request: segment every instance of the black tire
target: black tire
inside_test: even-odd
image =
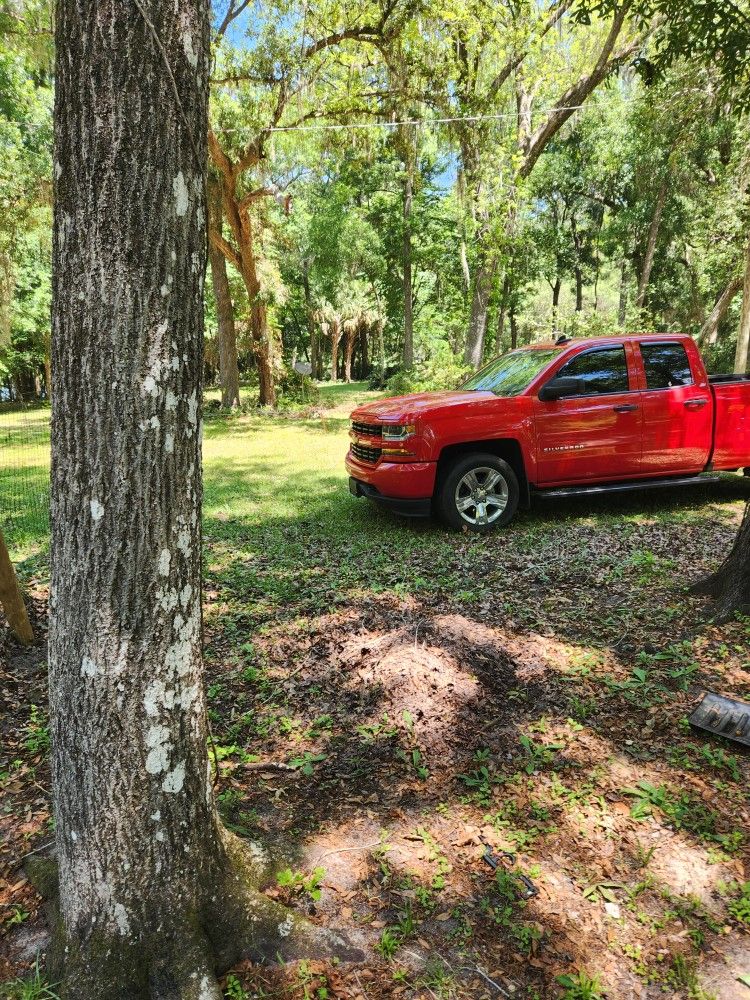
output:
[[[487,533],[508,524],[515,514],[519,504],[520,490],[517,476],[508,463],[492,454],[479,452],[467,455],[457,460],[447,473],[439,489],[436,499],[438,512],[446,524],[458,530],[468,530],[480,533]],[[507,498],[504,508],[500,509],[496,503],[483,504],[486,521],[482,522],[482,510],[471,502],[463,514],[459,507],[460,500],[474,499],[474,494],[465,479],[474,469],[477,474],[476,478],[477,488],[476,493],[481,505],[483,486],[493,479],[488,469],[500,475],[486,495]]]

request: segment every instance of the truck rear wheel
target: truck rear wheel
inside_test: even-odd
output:
[[[486,533],[507,524],[513,517],[518,507],[520,491],[517,476],[509,464],[491,453],[474,453],[459,459],[448,472],[439,491],[437,504],[440,515],[447,524],[454,528]]]

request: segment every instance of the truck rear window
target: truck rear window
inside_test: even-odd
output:
[[[639,345],[645,369],[647,388],[652,389],[668,388],[692,384],[693,380],[689,362],[685,348],[680,342],[652,343],[644,342]]]
[[[470,378],[462,385],[461,389],[490,391],[499,396],[516,396],[526,389],[531,382],[560,352],[561,348],[556,349],[528,349],[510,352],[496,359]]]

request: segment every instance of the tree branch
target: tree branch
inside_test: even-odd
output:
[[[528,176],[545,147],[562,126],[573,114],[576,109],[616,67],[636,51],[644,41],[644,37],[640,37],[622,48],[612,57],[612,52],[623,26],[632,1],[628,0],[618,8],[606,39],[593,69],[589,74],[582,77],[563,94],[544,121],[530,138],[525,151],[525,156],[519,172],[521,178]]]
[[[218,232],[214,228],[210,228],[209,233],[209,238],[211,242],[240,273],[242,269],[242,263],[240,255],[234,249],[228,241]]]

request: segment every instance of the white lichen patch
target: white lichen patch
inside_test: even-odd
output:
[[[176,205],[176,213],[178,217],[186,216],[189,206],[189,192],[182,172],[180,170],[174,179],[173,184],[173,188]]]
[[[55,164],[55,179],[59,179],[63,172],[61,164],[57,161]]]
[[[171,552],[167,549],[163,549],[160,554],[158,565],[158,571],[161,576],[168,576],[170,571],[171,557]]]
[[[180,602],[183,608],[186,609],[192,595],[193,589],[190,584],[186,584],[182,589],[180,593]]]
[[[147,757],[145,766],[148,773],[153,775],[160,774],[168,770],[169,766],[169,756],[172,749],[172,744],[170,740],[170,731],[165,725],[153,725],[146,734],[146,745],[149,751]]]
[[[148,395],[156,395],[158,388],[157,383],[153,375],[149,374],[144,378],[142,383],[143,391]]]
[[[144,697],[144,706],[147,716],[158,716],[161,706],[168,710],[174,707],[174,692],[166,687],[163,681],[159,679],[154,679],[146,690]]]
[[[184,783],[186,767],[186,762],[182,761],[168,774],[162,783],[162,788],[165,793],[176,794],[182,790]]]
[[[167,410],[175,410],[178,402],[176,395],[173,393],[171,389],[167,389],[165,399],[165,406]]]
[[[150,816],[150,817],[153,821],[158,822],[161,818],[161,814],[160,810],[155,810],[157,811]]]
[[[98,521],[103,517],[105,509],[98,499],[91,499],[90,504],[91,517],[94,522]]]
[[[95,676],[99,672],[97,664],[88,656],[84,656],[81,663],[80,672],[81,675],[90,678]]]
[[[121,903],[115,903],[113,907],[113,916],[115,925],[118,931],[123,937],[130,933],[130,926],[126,909]]]
[[[149,419],[149,424],[152,429],[159,429],[161,425],[160,420],[158,416],[154,415]]]
[[[278,925],[278,932],[281,937],[285,937],[289,935],[293,929],[294,925],[294,920],[290,913],[283,922]]]
[[[190,424],[195,425],[197,424],[197,413],[198,403],[196,390],[194,390],[188,401],[188,420]]]
[[[192,549],[191,540],[191,532],[186,528],[181,528],[179,532],[176,544],[178,549],[182,552],[186,560],[190,557]]]
[[[192,37],[189,31],[185,30],[182,34],[182,44],[187,60],[193,69],[197,69],[198,63],[198,56],[194,49]]]
[[[167,612],[174,610],[178,602],[178,595],[176,589],[172,589],[165,591],[159,591],[157,594],[158,603],[163,610]]]
[[[174,451],[174,434],[170,432],[166,433],[164,443],[165,450],[168,454],[172,454]]]

